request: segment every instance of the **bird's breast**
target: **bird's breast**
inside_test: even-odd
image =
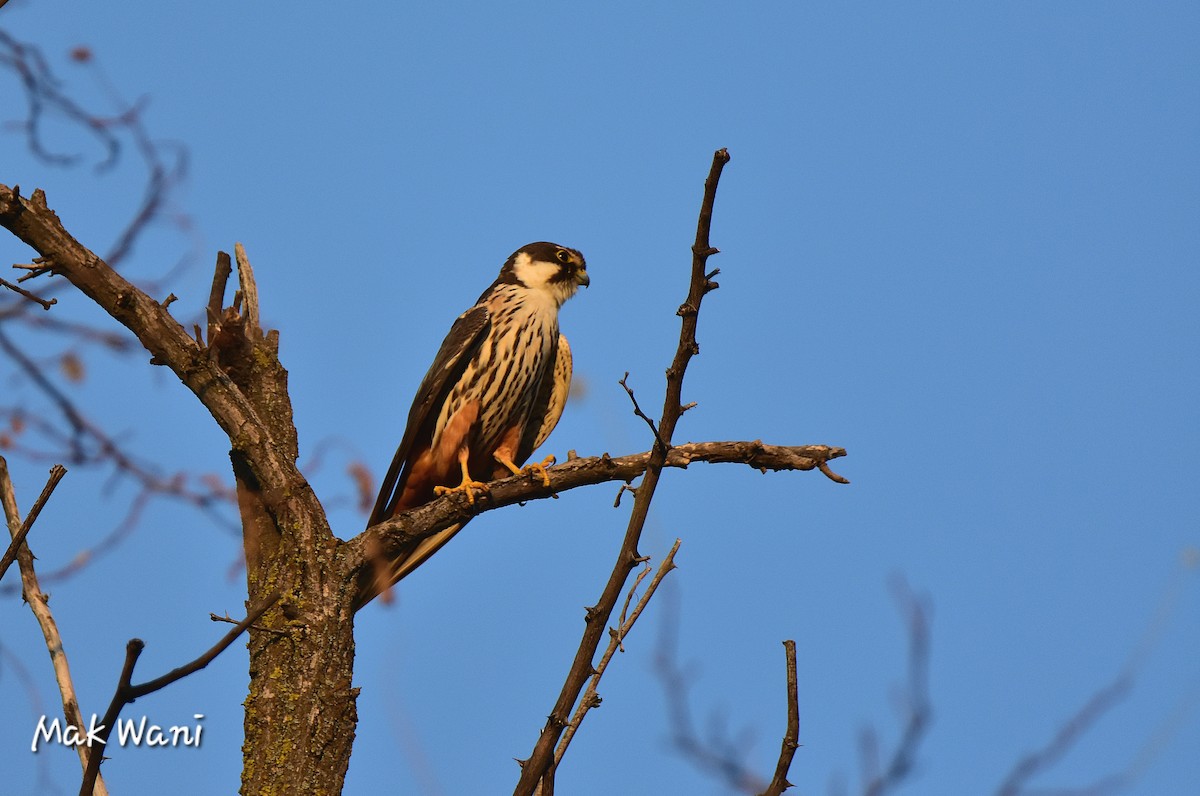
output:
[[[491,323],[489,331],[450,393],[440,412],[434,431],[434,446],[451,417],[466,402],[479,401],[480,412],[467,441],[471,450],[488,456],[505,432],[516,426],[523,428],[529,416],[541,379],[558,338],[557,304],[522,296],[518,289],[508,291],[498,290],[488,301]]]

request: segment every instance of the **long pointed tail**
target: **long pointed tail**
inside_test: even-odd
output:
[[[430,558],[465,526],[465,522],[450,526],[434,535],[421,541],[391,560],[381,554],[377,556],[373,569],[373,575],[360,592],[355,603],[356,610],[381,595],[386,602],[390,602],[391,589],[398,582]]]

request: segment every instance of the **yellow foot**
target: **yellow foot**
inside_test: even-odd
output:
[[[441,496],[457,492],[461,492],[465,493],[469,504],[473,505],[475,501],[475,491],[481,494],[488,491],[488,484],[476,481],[465,476],[462,482],[457,487],[434,486],[434,492],[436,496]]]
[[[519,468],[509,459],[497,453],[494,457],[499,463],[503,465],[514,475],[519,475],[527,473],[540,476],[544,487],[550,487],[550,479],[545,469],[556,463],[556,459],[553,455],[547,456],[541,463],[532,463],[527,465],[523,468]]]
[[[545,458],[542,462],[529,464],[524,467],[521,472],[526,472],[533,474],[540,475],[544,487],[550,487],[550,479],[546,469],[556,462],[556,458],[552,455]]]

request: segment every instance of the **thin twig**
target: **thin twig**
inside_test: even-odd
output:
[[[6,648],[0,640],[0,671],[7,675],[9,671],[25,693],[29,704],[30,716],[36,721],[49,715],[39,692],[39,685],[20,655]],[[37,770],[37,779],[31,792],[38,793],[50,793],[58,790],[57,785],[52,783],[50,758],[44,754],[34,754]],[[7,704],[12,705],[11,699]],[[10,714],[5,717],[13,718]]]
[[[132,505],[130,516],[135,516],[150,496],[160,496],[185,502],[196,507],[217,523],[228,527],[229,521],[220,513],[220,506],[234,502],[232,492],[212,487],[191,487],[183,473],[162,474],[127,451],[118,440],[89,418],[67,393],[53,382],[44,368],[24,351],[0,329],[0,349],[30,380],[37,389],[57,408],[63,420],[55,421],[36,415],[28,415],[19,409],[11,412],[0,407],[0,418],[8,416],[48,439],[51,443],[45,451],[31,449],[13,442],[10,448],[33,460],[39,458],[63,461],[80,466],[111,464],[116,474],[130,479],[142,487]],[[92,552],[106,548],[130,529],[128,521],[90,550],[83,551],[64,569],[73,573],[95,558]],[[51,572],[42,574],[48,583],[61,573]]]
[[[26,600],[40,627],[51,661],[60,695],[64,717],[68,724],[78,727],[85,726],[70,670],[67,653],[55,620],[49,606],[47,597],[42,591],[34,567],[33,556],[27,544],[18,548],[17,560],[20,568],[23,591]],[[22,524],[6,460],[0,455],[0,498],[10,534],[15,536]],[[82,770],[86,771],[93,754],[100,755],[81,743],[75,747]],[[102,779],[97,776],[91,796],[107,796],[107,789]]]
[[[628,386],[627,381],[630,372],[626,371],[623,377],[618,383],[624,389],[632,403],[635,415],[642,419],[648,426],[654,435],[657,445],[663,448],[669,447],[663,440],[654,421],[643,412],[639,405],[632,389]]]
[[[515,796],[529,796],[554,768],[554,750],[585,684],[590,679],[593,661],[609,617],[623,594],[625,582],[639,557],[637,548],[662,469],[666,461],[676,423],[682,414],[681,390],[687,363],[699,349],[695,336],[698,311],[704,294],[715,288],[716,284],[706,279],[705,264],[710,255],[717,252],[709,244],[712,210],[721,173],[729,158],[728,150],[715,151],[705,187],[692,254],[692,269],[688,297],[679,312],[682,318],[680,337],[674,360],[667,372],[666,396],[662,418],[658,425],[657,442],[636,495],[633,508],[616,562],[598,601],[587,612],[585,630],[560,693],[528,760],[523,762]]]
[[[658,568],[632,612],[626,619],[625,614],[634,593],[648,569],[642,572],[628,594],[617,629],[610,629],[610,641],[594,672],[570,722],[566,728],[555,750],[555,767],[560,762],[579,727],[588,712],[602,703],[597,691],[599,683],[615,653],[623,650],[623,642],[649,602],[665,575],[675,568],[673,559],[681,543],[681,539],[676,539],[672,547]],[[544,787],[541,792],[547,795]]]
[[[45,371],[2,331],[0,331],[0,348],[56,407],[70,429],[70,434],[63,434],[64,458],[75,464],[89,464],[109,462],[122,474],[139,483],[144,490],[179,498],[204,510],[214,501],[229,502],[232,495],[190,490],[183,485],[178,475],[166,476],[157,473],[123,449],[116,439],[108,434],[82,411],[63,390],[51,382]]]
[[[57,68],[38,46],[0,30],[0,77],[14,84],[20,96],[10,109],[16,117],[11,124],[25,136],[27,149],[37,158],[56,165],[83,166],[87,153],[55,150],[60,131],[69,130],[98,143],[101,149],[96,165],[97,172],[116,165],[122,153],[141,166],[140,195],[129,196],[137,203],[118,225],[116,239],[105,257],[112,267],[131,253],[154,223],[164,222],[199,243],[186,214],[173,206],[175,193],[186,173],[187,151],[182,145],[156,140],[145,125],[145,98],[127,103],[110,87],[100,99],[112,102],[110,113],[103,102],[95,102],[95,92],[78,93],[78,68],[92,69],[103,80],[100,66],[86,46],[71,49],[72,76],[56,74]],[[131,475],[147,486],[150,478],[142,467],[135,469],[117,447],[110,446],[98,427],[85,428],[76,423],[82,413],[73,413],[53,387],[53,367],[40,362],[33,365],[33,385],[50,403],[19,399],[11,390],[5,397],[14,402],[0,406],[0,416],[30,415],[54,432],[51,436],[72,441],[70,452],[11,446],[17,455],[76,464],[114,463],[120,475]],[[30,301],[0,301],[0,321],[13,321],[14,339],[24,339],[17,329],[49,329],[68,336],[68,346],[98,341],[115,350],[134,351],[124,338],[115,343],[110,332],[63,320],[60,313],[37,313],[33,301],[48,310],[58,300],[52,296],[71,287],[62,280],[54,280],[36,294],[15,285],[57,270],[54,253],[42,252],[32,262],[13,265],[22,275],[14,280],[0,279],[0,295],[8,288]],[[93,451],[86,450],[94,430],[99,447]],[[18,368],[27,370],[25,363],[17,362]],[[44,196],[38,211],[45,211]],[[183,254],[181,264],[191,255]],[[55,407],[63,412],[56,417]]]
[[[778,796],[792,786],[787,777],[795,752],[799,746],[799,728],[798,683],[796,653],[796,645],[794,640],[787,640],[783,642],[785,648],[787,697],[787,725],[774,775],[768,786],[759,796]]]
[[[115,693],[96,733],[98,745],[92,747],[94,753],[89,761],[80,789],[80,796],[92,796],[92,785],[96,779],[107,741],[123,707],[139,698],[159,690],[205,667],[228,647],[248,628],[273,606],[280,596],[279,592],[274,592],[265,599],[212,647],[196,659],[153,680],[134,686],[131,682],[134,667],[145,645],[141,639],[132,639],[127,643],[126,656]]]
[[[24,282],[36,278],[53,271],[53,266],[51,258],[47,257],[36,257],[31,264],[12,264],[14,269],[24,270],[28,272],[18,278],[17,282]],[[18,186],[13,186],[14,193],[18,191]]]
[[[16,558],[19,551],[42,509],[57,485],[65,475],[67,471],[62,465],[56,464],[51,468],[49,478],[41,493],[27,514],[20,528],[13,537],[5,553],[0,559],[0,580],[2,580],[8,568]]]
[[[621,485],[617,494],[614,500],[613,508],[619,508],[621,503],[621,496],[627,491],[636,497],[637,488],[628,483]]]
[[[210,620],[214,622],[219,622],[237,625],[241,621],[231,618],[227,612],[224,616],[220,616],[210,611]],[[280,630],[257,624],[252,624],[249,629],[256,630],[282,636],[288,635],[287,631]]]
[[[29,300],[41,305],[43,309],[48,311],[53,305],[57,303],[57,299],[53,298],[45,300],[17,285],[0,278],[0,285],[9,289],[15,292]]]
[[[646,557],[643,563],[648,565],[638,573],[633,584],[630,587],[621,609],[617,623],[619,628],[624,628],[629,614],[629,609],[638,588],[651,571],[649,564],[649,557]],[[620,644],[627,633],[621,632],[614,636]],[[622,643],[618,650],[624,654],[625,650]],[[610,634],[614,633],[610,627]]]

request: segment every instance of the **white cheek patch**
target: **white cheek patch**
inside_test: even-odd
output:
[[[528,254],[521,253],[514,263],[514,272],[518,279],[527,287],[531,289],[543,289],[550,283],[550,279],[559,272],[559,265],[552,263],[532,260]]]

